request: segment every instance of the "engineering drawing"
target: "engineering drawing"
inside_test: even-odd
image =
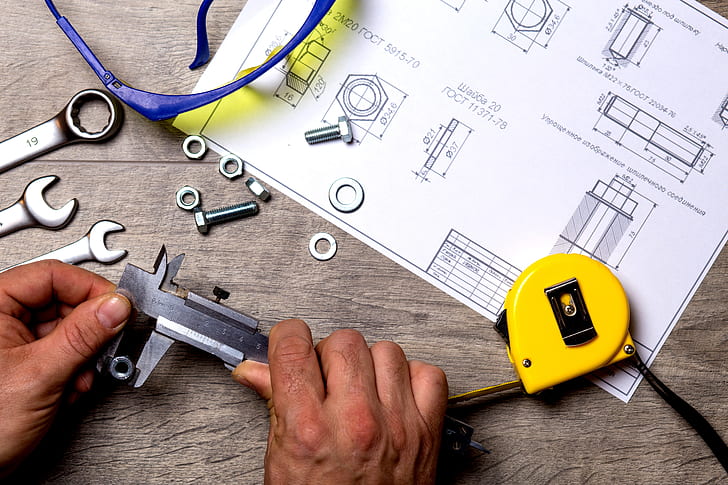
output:
[[[469,127],[456,119],[454,118],[446,125],[441,124],[435,135],[430,138],[431,131],[425,138],[426,147],[425,151],[429,156],[419,171],[415,172],[416,177],[422,181],[430,181],[429,176],[432,172],[444,179],[452,164],[473,130]]]
[[[521,270],[480,245],[452,228],[426,270],[428,274],[480,307],[494,314],[498,314],[502,308],[507,292],[513,285]]]
[[[284,79],[276,91],[274,95],[294,107],[298,104],[304,95],[312,86],[319,72],[331,50],[318,40],[314,39],[304,44],[286,72]],[[317,82],[322,85],[313,96],[318,97],[326,84],[320,78]]]
[[[465,2],[465,0],[441,0],[441,1],[455,10],[458,11],[462,8]]]
[[[723,100],[719,108],[715,114],[714,119],[723,126],[723,128],[728,127],[728,95]]]
[[[656,204],[637,193],[634,186],[624,179],[616,176],[608,184],[599,180],[591,191],[587,192],[553,247],[551,254],[562,253],[570,253],[583,254],[616,268],[618,268],[625,254],[634,241],[645,222],[656,206]]]
[[[407,96],[408,95],[375,74],[349,74],[345,80],[324,117],[325,121],[333,124],[338,117],[343,115],[348,117],[352,125],[356,126],[366,134],[359,137],[355,129],[354,135],[360,143],[369,134],[381,139]]]
[[[630,64],[639,66],[661,29],[653,23],[649,14],[640,8],[634,9],[625,6],[619,19],[611,30],[612,34],[604,53],[605,57],[614,65],[619,66]]]
[[[552,36],[563,20],[570,7],[559,0],[509,0],[502,14],[494,27],[493,32],[526,52],[535,44],[546,48]]]
[[[687,134],[678,131],[615,94],[610,93],[598,111],[602,114],[593,129],[672,176],[683,182],[692,171],[702,172],[714,155],[710,150],[711,146]]]

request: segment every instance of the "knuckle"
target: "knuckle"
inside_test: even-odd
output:
[[[381,420],[375,414],[369,406],[364,404],[359,404],[349,407],[346,433],[350,441],[350,446],[358,450],[366,452],[375,448],[382,442],[382,435]]]
[[[310,357],[313,350],[312,344],[305,339],[297,335],[289,335],[281,338],[273,348],[272,359],[280,362],[289,363],[301,361]]]
[[[419,361],[411,361],[411,371],[412,379],[420,382],[434,390],[446,394],[448,390],[448,386],[447,377],[444,371],[439,367]]]
[[[330,440],[328,429],[322,421],[313,416],[309,413],[304,413],[294,419],[282,419],[281,424],[276,431],[276,438],[282,443],[286,444],[289,448],[290,453],[299,458],[308,458],[317,456],[325,449]]]
[[[317,453],[324,445],[328,440],[328,434],[324,428],[317,423],[306,422],[295,429],[296,440],[298,447],[308,455]]]

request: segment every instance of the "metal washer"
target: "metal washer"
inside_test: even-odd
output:
[[[185,138],[182,145],[184,154],[190,159],[198,160],[204,157],[204,156],[207,151],[207,146],[206,142],[204,138],[198,135],[190,135]],[[197,143],[201,146],[198,151],[193,152],[190,147],[193,143]]]
[[[330,202],[334,208],[341,212],[347,213],[355,211],[362,205],[364,198],[364,191],[360,183],[354,179],[347,177],[336,180],[331,186],[329,192],[329,198]],[[354,200],[348,203],[345,203],[339,200],[338,196],[339,190],[344,187],[350,187],[354,190],[355,194]]]
[[[309,244],[309,251],[314,258],[320,261],[327,261],[333,258],[337,250],[337,246],[335,238],[327,233],[318,233],[311,237]],[[330,246],[328,250],[324,253],[319,252],[316,247],[318,242],[324,240],[328,242]]]

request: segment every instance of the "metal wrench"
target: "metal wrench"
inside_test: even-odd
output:
[[[50,175],[33,180],[26,187],[20,198],[12,205],[0,211],[0,237],[4,236],[21,229],[29,227],[40,227],[55,230],[63,228],[70,222],[78,207],[78,202],[75,198],[69,201],[61,208],[55,209],[48,204],[44,197],[44,191],[51,185],[60,180],[56,175]]]
[[[123,120],[123,113],[120,103],[110,95],[100,90],[91,89],[80,92],[75,95],[58,115],[45,122],[0,143],[0,173],[62,146],[81,141],[96,142],[107,140],[118,132]],[[79,118],[81,107],[86,103],[93,100],[102,100],[106,105],[109,112],[109,117],[106,125],[101,131],[90,133],[81,126]]]
[[[108,220],[103,220],[94,224],[86,235],[80,239],[59,249],[37,257],[19,264],[6,268],[0,272],[3,272],[18,266],[38,261],[55,259],[70,264],[76,264],[86,261],[95,261],[106,264],[114,263],[125,257],[128,251],[122,250],[109,250],[105,244],[105,238],[106,234],[113,232],[121,231],[125,229],[121,224]]]

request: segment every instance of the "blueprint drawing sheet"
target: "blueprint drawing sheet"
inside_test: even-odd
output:
[[[651,363],[725,242],[728,228],[728,22],[697,3],[685,0],[526,0],[339,0],[309,39],[288,60],[243,90],[175,123],[186,132],[203,135],[220,153],[232,152],[245,159],[250,171],[493,321],[514,279],[526,266],[553,252],[582,253],[607,264],[622,282],[631,301],[633,335],[643,360]],[[231,81],[241,69],[257,65],[296,30],[313,3],[309,0],[250,0],[196,89],[209,89]],[[361,209],[347,214],[335,210],[328,198],[332,182],[347,176],[359,181],[365,194]],[[596,384],[626,401],[636,389],[638,374],[627,366],[609,368],[593,377]],[[303,132],[326,123],[335,124],[341,115],[350,118],[355,141],[307,145]]]

